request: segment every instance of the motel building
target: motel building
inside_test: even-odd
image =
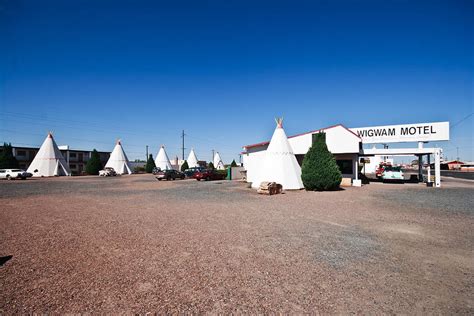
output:
[[[449,141],[449,122],[436,122],[434,123],[424,123],[352,128],[348,128],[340,124],[287,137],[289,142],[300,166],[301,166],[305,155],[311,146],[315,134],[322,132],[326,133],[326,142],[328,149],[333,155],[340,169],[345,183],[351,182],[353,186],[360,186],[361,182],[358,177],[359,164],[361,160],[370,161],[393,161],[392,158],[396,156],[418,156],[418,178],[421,182],[423,178],[423,157],[429,165],[432,158],[434,163],[434,187],[440,187],[440,164],[442,149],[428,146],[430,141]],[[243,146],[242,159],[246,174],[246,182],[253,182],[262,166],[269,141]],[[412,143],[411,147],[399,148],[404,146],[399,144],[396,148],[389,148],[388,144],[396,143]],[[426,171],[432,175],[430,168]],[[431,177],[426,178],[431,182]]]

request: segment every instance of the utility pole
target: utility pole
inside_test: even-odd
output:
[[[215,152],[213,148],[212,151],[211,162],[215,163],[214,162],[214,152]]]
[[[185,133],[183,129],[182,132],[182,149],[181,147],[182,151],[182,159],[184,162],[185,158]]]
[[[148,161],[149,154],[148,153],[148,145],[146,145],[146,157],[145,161]]]
[[[459,161],[459,147],[456,147],[457,151],[457,159],[455,160]]]

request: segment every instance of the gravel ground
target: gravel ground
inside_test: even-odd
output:
[[[0,313],[136,313],[157,312],[268,313],[272,312],[293,313],[312,312],[331,313],[474,314],[473,223],[473,182],[447,181],[440,190],[417,184],[387,184],[377,183],[335,192],[289,192],[276,196],[261,196],[237,182],[157,181],[150,175],[134,175],[114,178],[87,177],[0,181],[0,257],[13,256],[0,267]]]

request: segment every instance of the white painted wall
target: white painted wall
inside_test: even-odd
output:
[[[265,152],[265,150],[260,151],[246,154],[243,154],[242,158],[243,160],[243,164],[246,171],[247,169],[247,182],[253,182],[257,179],[258,175],[258,172],[261,167]]]

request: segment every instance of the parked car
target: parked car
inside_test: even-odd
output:
[[[181,179],[185,179],[185,174],[182,172],[175,170],[171,169],[169,170],[165,170],[159,171],[156,175],[156,179],[160,181],[164,179],[169,180]]]
[[[204,172],[202,171],[207,170],[203,167],[191,167],[193,168],[186,169],[184,172],[187,178],[188,177],[193,177],[193,175],[197,172]]]
[[[14,179],[20,179],[24,180],[27,178],[32,176],[31,174],[26,172],[26,171],[19,169],[0,169],[0,179],[5,179],[9,180]]]
[[[105,169],[99,171],[99,176],[116,176],[117,174],[115,170],[111,167],[108,167],[104,168]]]
[[[384,169],[382,176],[382,180],[386,181],[387,180],[404,180],[404,175],[401,169],[401,167],[386,166]]]
[[[152,171],[153,176],[154,175],[157,175],[161,170],[162,169],[158,167],[154,167]]]
[[[208,170],[210,169],[200,172],[196,172],[193,176],[193,178],[199,181],[202,180],[207,180],[205,181],[214,180],[221,180],[225,179],[225,174],[217,172],[216,170]]]
[[[381,178],[382,178],[383,173],[385,169],[385,168],[393,166],[389,163],[387,163],[383,162],[378,165],[376,169],[376,177],[380,179]]]

